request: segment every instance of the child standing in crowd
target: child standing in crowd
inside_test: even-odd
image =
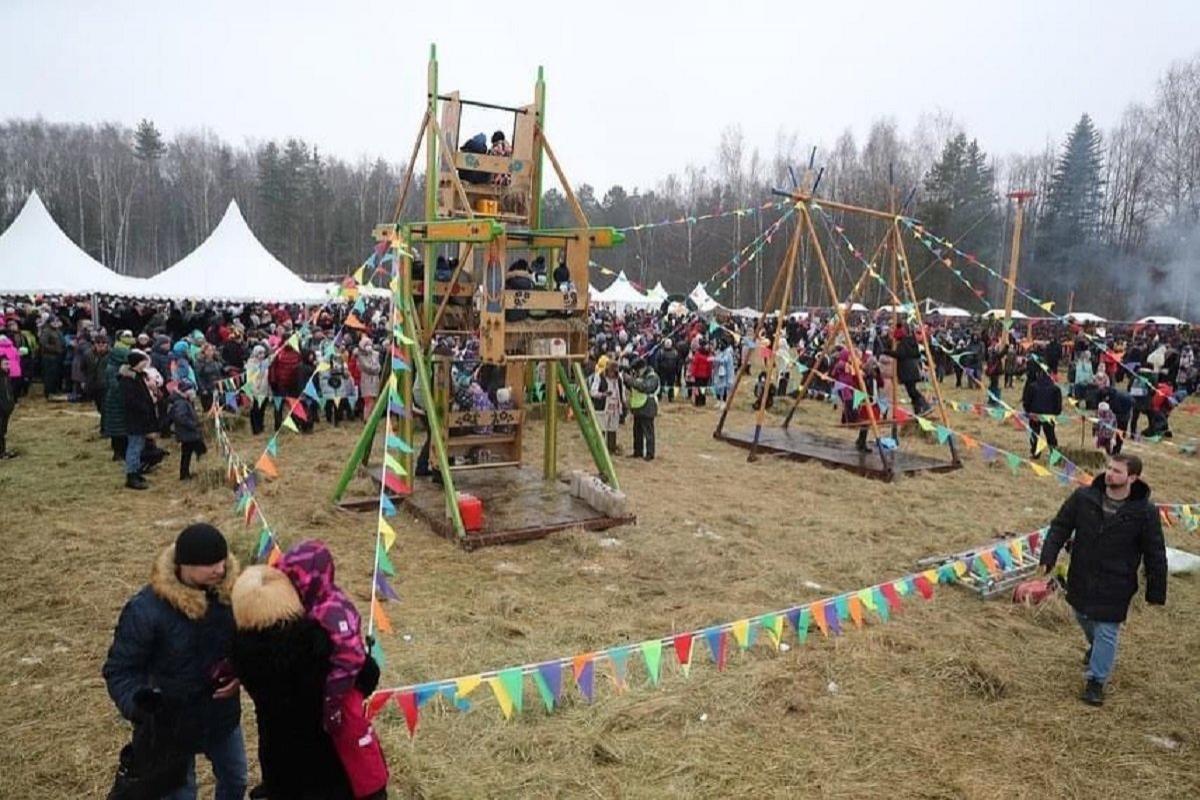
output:
[[[174,388],[170,396],[168,415],[174,427],[175,436],[181,447],[181,456],[179,477],[181,481],[190,480],[193,476],[190,470],[190,466],[193,455],[199,458],[207,452],[200,423],[194,404],[196,393],[194,385],[190,381],[181,380]]]
[[[1095,427],[1095,442],[1098,449],[1104,450],[1106,454],[1111,455],[1119,449],[1119,442],[1114,451],[1114,442],[1116,438],[1116,431],[1117,419],[1108,402],[1099,402],[1097,417],[1097,423]]]

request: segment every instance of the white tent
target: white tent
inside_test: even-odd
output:
[[[914,307],[910,302],[897,305],[885,305],[880,307],[876,313],[890,314],[894,313],[903,314],[907,314],[911,313]]]
[[[658,281],[654,287],[647,292],[647,297],[660,303],[668,297],[668,293],[661,281]]]
[[[983,318],[990,319],[1002,319],[1004,316],[1004,309],[991,309],[981,315]],[[1014,309],[1011,313],[1011,318],[1019,320],[1027,319],[1029,318],[1026,314]]]
[[[968,318],[972,316],[968,311],[960,308],[949,306],[944,306],[933,309],[929,314],[950,318]]]
[[[620,312],[627,308],[648,309],[657,308],[661,302],[648,297],[636,289],[629,281],[622,270],[611,285],[596,297],[592,298],[592,302],[609,306]]]
[[[1106,319],[1097,315],[1087,312],[1072,312],[1067,315],[1067,319],[1077,322],[1084,323],[1099,323],[1106,322]]]
[[[147,280],[141,292],[144,296],[177,299],[229,300],[237,301],[318,302],[323,300],[325,292],[309,284],[270,254],[256,238],[246,223],[235,201],[231,202],[219,224],[195,250],[174,265]]]
[[[1137,320],[1137,324],[1151,324],[1167,326],[1184,326],[1190,324],[1173,316],[1160,316],[1148,316],[1141,319]]]
[[[759,310],[748,306],[738,309],[733,310],[729,313],[736,317],[746,319],[757,319],[761,317],[763,313]]]
[[[864,312],[868,312],[869,310],[865,305],[855,302],[850,305],[849,309],[851,313]],[[842,302],[837,305],[844,310],[846,309],[846,303]]]
[[[56,224],[35,191],[30,194],[20,212],[0,238],[0,295],[69,294],[126,294],[143,281],[116,274],[78,247]]]

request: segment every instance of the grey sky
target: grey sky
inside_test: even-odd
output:
[[[723,126],[740,122],[749,142],[769,158],[780,130],[799,132],[801,144],[829,143],[849,125],[861,139],[874,117],[893,116],[907,131],[922,111],[948,110],[994,155],[1031,150],[1060,139],[1084,110],[1107,129],[1131,100],[1150,100],[1156,79],[1170,62],[1200,52],[1200,4],[1194,0],[1059,2],[688,2],[416,3],[211,0],[196,2],[72,2],[0,0],[0,118],[42,116],[51,121],[154,120],[166,134],[205,126],[235,143],[296,135],[344,158],[381,155],[396,162],[405,160],[421,116],[428,43],[438,43],[442,91],[458,88],[467,97],[517,105],[530,101],[537,65],[547,68],[549,139],[572,181],[645,187],[690,162],[711,163]],[[491,130],[502,119],[485,117],[472,127]]]

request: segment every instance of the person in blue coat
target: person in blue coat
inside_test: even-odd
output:
[[[235,629],[230,599],[239,568],[221,532],[211,525],[199,523],[187,526],[155,562],[149,583],[138,591],[122,609],[102,671],[109,694],[121,715],[134,724],[131,742],[122,749],[116,779],[108,800],[125,800],[148,797],[188,800],[196,797],[195,753],[204,753],[211,763],[216,780],[215,800],[242,799],[246,789],[247,767],[240,721],[239,686],[228,660]]]

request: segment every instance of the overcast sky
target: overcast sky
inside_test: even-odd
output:
[[[219,0],[180,2],[0,0],[0,118],[41,116],[50,121],[155,121],[165,134],[206,127],[234,143],[295,135],[347,159],[369,156],[405,161],[421,117],[429,43],[438,43],[442,92],[457,88],[467,97],[514,105],[530,102],[537,65],[545,66],[548,85],[547,135],[572,182],[646,187],[688,163],[712,163],[722,127],[739,122],[749,142],[769,158],[780,130],[799,132],[802,145],[830,143],[848,126],[861,138],[874,118],[891,115],[907,131],[922,111],[948,110],[994,155],[1038,149],[1050,139],[1058,143],[1084,110],[1107,129],[1130,100],[1150,100],[1157,78],[1172,61],[1200,53],[1200,4],[1197,0],[986,2],[652,2],[391,2]],[[511,124],[501,116],[470,120],[470,127],[489,130]]]

